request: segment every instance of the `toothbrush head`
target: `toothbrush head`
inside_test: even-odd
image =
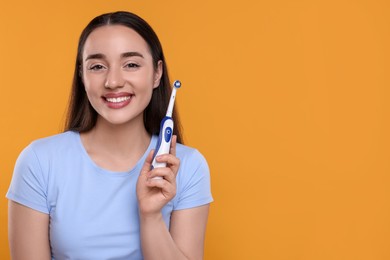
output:
[[[173,85],[175,88],[180,88],[181,86],[181,82],[178,80],[176,80]]]

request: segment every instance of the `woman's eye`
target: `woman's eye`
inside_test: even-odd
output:
[[[94,65],[89,68],[89,70],[93,70],[97,71],[98,70],[102,70],[104,67],[102,65],[96,64],[98,65]]]
[[[127,68],[131,68],[132,69],[140,67],[138,64],[134,63],[129,63],[124,66]]]

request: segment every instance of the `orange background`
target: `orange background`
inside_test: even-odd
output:
[[[212,188],[215,201],[212,205],[206,239],[205,259],[327,260],[331,259],[378,260],[390,259],[390,126],[389,122],[390,104],[389,76],[390,62],[390,2],[386,0],[317,0],[165,1],[136,0],[4,1],[0,5],[0,70],[1,74],[0,131],[0,259],[9,259],[7,236],[7,201],[4,197],[11,179],[14,163],[20,151],[32,140],[60,132],[70,86],[78,36],[87,22],[98,14],[118,10],[130,10],[144,17],[156,30],[163,44],[172,78],[184,82],[176,101],[182,117],[187,144],[197,147],[207,158],[212,172]]]

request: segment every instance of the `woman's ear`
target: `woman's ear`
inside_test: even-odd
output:
[[[157,64],[157,66],[154,77],[154,81],[153,88],[157,88],[160,84],[161,79],[163,72],[163,63],[160,59]]]

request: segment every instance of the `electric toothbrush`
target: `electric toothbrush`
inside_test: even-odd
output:
[[[152,168],[166,167],[166,163],[161,163],[156,161],[156,157],[162,154],[168,154],[170,150],[171,140],[172,140],[174,123],[173,122],[172,115],[176,94],[177,89],[181,87],[181,82],[177,80],[173,83],[172,91],[171,95],[166,115],[162,120],[160,126],[160,131],[158,141],[154,152],[152,164]],[[162,179],[162,177],[154,177],[154,179]]]

